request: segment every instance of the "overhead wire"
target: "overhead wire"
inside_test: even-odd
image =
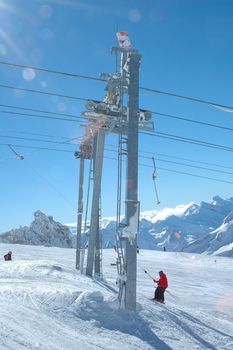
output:
[[[19,64],[4,61],[0,61],[1,66],[2,65],[9,66],[17,68],[34,69],[32,70],[38,71],[60,75],[73,78],[80,78],[85,79],[102,82],[106,82],[107,80],[105,79],[84,75],[73,73],[68,73],[63,71],[59,71],[52,69],[38,67]],[[211,101],[188,96],[174,93],[166,91],[139,86],[139,89],[144,91],[153,92],[151,93],[161,94],[177,98],[191,101],[209,105],[211,106],[223,108],[228,109],[233,111],[233,107],[231,106],[225,105]]]
[[[198,140],[182,137],[181,136],[164,133],[158,132],[153,132],[141,131],[138,133],[148,135],[156,137],[166,138],[182,142],[186,142],[211,148],[215,148],[232,152],[233,148],[227,146],[221,145],[216,144]],[[60,118],[44,116],[33,115],[29,114],[16,112],[8,111],[0,111],[2,113],[10,114],[15,115],[19,115],[28,116],[32,117],[39,118],[53,119],[70,121],[74,122],[74,120],[73,119],[65,118]],[[84,118],[76,116],[75,115],[75,119],[84,120]]]
[[[31,135],[36,136],[44,137],[48,137],[56,139],[63,139],[67,141],[68,140],[70,140],[66,137],[62,136],[58,136],[47,134],[36,133],[24,131],[14,130],[6,130],[7,132],[19,134]]]
[[[216,144],[193,139],[185,138],[180,136],[163,133],[152,133],[140,132],[144,134],[165,138],[168,138],[175,141],[187,142],[190,143],[207,147],[216,148],[218,149],[232,152],[233,148],[221,145]],[[139,88],[143,90],[155,93],[163,94],[196,102],[202,103],[217,107],[232,109],[231,106],[224,105],[210,101],[195,98],[177,94],[165,91],[142,87]],[[71,77],[82,78],[99,81],[105,81],[107,80],[81,75],[68,73],[64,72],[29,66],[14,64],[8,62],[4,62],[0,61],[0,64],[11,65],[9,66],[24,68],[29,68],[41,71],[58,74]],[[0,85],[0,87],[30,92],[53,96],[79,100],[84,101],[88,101],[89,99],[72,96],[64,95],[50,92],[46,92],[38,90],[27,89],[6,85]],[[233,131],[233,129],[226,127],[209,123],[202,122],[191,119],[185,118],[163,113],[157,112],[151,112],[154,114],[171,118],[179,119],[180,120],[218,128],[226,130]],[[28,139],[33,141],[52,142],[48,140]],[[33,115],[35,117],[47,118],[47,116],[43,116]],[[1,111],[4,113],[14,114],[13,112],[5,111]],[[69,119],[62,118],[64,121]],[[54,119],[61,119],[61,118],[51,118]],[[20,114],[26,116],[28,114]],[[17,107],[22,109],[24,107]],[[78,116],[75,117],[79,118]]]
[[[157,115],[161,116],[175,119],[187,122],[203,125],[210,127],[212,127],[226,130],[231,131],[233,131],[233,128],[221,126],[222,125],[218,125],[211,123],[204,122],[192,119],[190,119],[173,115],[169,114],[162,113],[160,112],[152,111],[151,113],[155,114],[153,115]]]
[[[56,186],[55,186],[43,176],[26,160],[24,158],[24,161],[31,170],[38,176],[51,188],[58,194],[62,197],[64,201],[68,203],[72,208],[76,210],[76,206],[66,198],[60,190],[58,190]]]
[[[232,151],[232,149],[228,147],[220,145],[212,144],[204,142],[205,141],[195,140],[185,138],[185,140],[179,136],[175,135],[171,135],[163,133],[163,137],[160,132],[159,134],[158,131],[156,135],[159,137],[169,138],[175,141],[179,141],[188,142],[208,147],[212,147],[217,148],[223,150]],[[20,109],[33,111],[52,114],[55,115],[66,115],[79,120],[85,120],[85,118],[76,115],[47,111],[35,109],[23,107],[7,105],[1,104],[0,106]],[[29,117],[41,118],[52,119],[68,121],[74,122],[74,120],[73,119],[63,118],[59,118],[53,117],[53,118],[46,116],[42,116],[30,114],[14,112],[10,111],[0,111],[2,113],[4,113],[14,115],[31,116]],[[230,130],[232,131],[233,129],[215,125],[213,124],[206,123],[200,122],[193,120],[186,119],[179,117],[161,113],[157,112],[151,112],[153,113],[161,115],[192,122],[206,125],[225,129]],[[146,134],[150,135],[153,133],[147,133]],[[146,132],[142,132],[140,133],[144,133]]]
[[[162,116],[179,120],[187,122],[194,123],[211,127],[213,127],[226,130],[233,131],[233,128],[226,127],[219,125],[214,124],[212,123],[208,123],[178,116],[173,115],[159,112],[157,111],[152,111],[153,114],[156,115]],[[29,108],[18,106],[8,105],[4,104],[0,104],[0,107],[2,107],[18,109],[29,111],[38,112],[55,115],[59,115],[63,117],[70,117],[84,120],[86,118],[82,117],[68,113],[64,113],[54,112],[38,109],[33,108]],[[14,112],[9,112],[7,110],[6,113],[12,113]],[[5,112],[6,111],[1,111],[1,112]]]
[[[153,152],[144,150],[139,150],[139,154],[150,154],[156,158],[158,156],[166,157],[171,158],[183,160],[194,163],[205,164],[207,164],[213,166],[229,169],[233,169],[233,167],[222,165],[224,164],[220,164],[209,162],[203,161],[191,159],[189,158],[181,157],[173,155],[170,154],[170,155],[162,153]],[[115,146],[111,144],[106,144],[106,146],[110,147],[114,147],[115,149]],[[151,160],[151,157],[150,158]]]
[[[0,104],[0,106],[6,107],[9,108],[13,108],[38,112],[55,115],[65,116],[69,116],[69,117],[84,121],[86,119],[83,117],[78,117],[80,116],[65,113],[53,112],[43,110],[39,109],[35,109],[17,106],[8,105],[2,104]],[[31,114],[21,113],[9,111],[0,111],[2,113],[26,116],[38,118],[53,119],[60,120],[69,121],[73,122],[74,120],[73,119],[63,118],[53,118],[46,116],[42,116]],[[177,118],[181,119],[180,118],[180,117],[170,115],[157,112],[152,112],[154,113],[162,115]],[[180,138],[180,137],[176,135],[172,135],[173,140],[178,141],[177,139],[173,139],[176,138]],[[208,126],[220,127],[225,129],[225,127],[222,127],[211,124],[208,124]],[[192,120],[192,122],[196,123],[207,124],[205,123]],[[221,146],[221,149],[225,148],[226,146],[217,145],[217,147]],[[200,142],[199,140],[195,140],[195,144],[197,144]],[[167,136],[171,136],[171,135],[167,134],[168,135],[164,134],[164,136],[166,135],[166,138],[170,138]],[[151,133],[147,133],[145,134],[152,135],[152,133]],[[140,133],[146,133],[141,131],[140,131]],[[203,144],[203,140],[202,142],[201,140],[202,146]],[[232,130],[233,129],[227,128],[228,129]],[[160,137],[162,137],[161,134]],[[157,134],[159,137],[158,133]]]
[[[156,137],[160,137],[170,139],[177,141],[184,142],[201,146],[217,149],[230,152],[233,152],[233,148],[231,147],[226,146],[202,141],[183,137],[175,135],[164,133],[157,132],[155,133],[151,133],[143,132],[141,131],[140,133]],[[54,141],[50,140],[36,139],[31,138],[19,137],[7,135],[0,135],[1,138],[5,138],[18,139],[30,141],[45,142],[61,144],[64,144],[64,142]],[[67,142],[66,143],[68,146]]]
[[[78,97],[76,96],[65,95],[57,93],[51,92],[47,92],[39,90],[30,89],[17,87],[16,86],[0,84],[0,88],[10,89],[27,92],[36,93],[44,95],[60,97],[75,100],[86,101],[90,100],[90,99]]]
[[[169,96],[187,100],[194,102],[196,102],[212,106],[217,107],[228,109],[233,111],[233,106],[230,106],[217,103],[212,101],[200,99],[183,95],[181,95],[165,91],[155,89],[144,87],[140,87],[138,88],[145,91],[152,92],[157,94],[161,94]]]
[[[17,68],[33,69],[32,70],[44,72],[49,73],[65,76],[75,78],[79,78],[103,82],[107,80],[105,80],[100,78],[84,75],[77,74],[54,70],[52,69],[43,68],[32,66],[25,65],[12,63],[3,61],[0,61],[1,66],[2,65],[9,66]]]
[[[175,170],[171,169],[164,168],[160,167],[156,167],[157,169],[165,171],[172,172],[180,174],[187,175],[194,177],[206,179],[215,181],[225,183],[232,184],[233,186],[233,182],[225,180],[210,177],[194,174],[189,173]],[[154,167],[146,164],[140,163],[137,164],[144,167],[152,168]],[[117,160],[116,158],[104,156],[106,157],[103,158],[113,160]]]
[[[210,168],[192,165],[173,161],[166,160],[156,157],[156,161],[159,161],[168,163],[173,164],[190,167],[209,171],[222,173],[224,174],[233,175],[233,173],[231,172],[224,171]],[[43,140],[39,139],[24,138],[9,136],[4,136],[0,135],[0,137],[7,137],[15,139],[19,139],[27,141],[37,141],[46,142],[64,145],[65,144],[71,146],[75,146],[75,144],[68,144],[64,142],[60,141]],[[38,149],[62,151],[64,151],[65,150],[52,149],[40,147],[32,147]],[[105,148],[106,151],[117,153],[117,150],[113,149]],[[139,155],[140,158],[149,159],[151,160],[151,157]],[[191,161],[188,159],[181,158],[179,157],[174,157],[176,158]],[[224,167],[222,165],[210,164],[212,165]],[[69,152],[73,153],[75,151],[70,151],[66,151]],[[201,163],[206,164],[205,162],[201,162]],[[5,145],[7,144],[2,144]],[[138,152],[141,153],[143,152]]]
[[[176,156],[172,155],[168,155],[163,153],[156,153],[157,156],[162,156],[170,158],[179,159],[194,163],[205,164],[207,164],[213,166],[229,169],[233,169],[233,167],[222,165],[224,164],[220,164],[209,162],[197,160],[181,157]]]
[[[24,113],[9,111],[5,111],[1,110],[0,113],[4,113],[8,115],[6,116],[22,116],[36,118],[48,119],[53,120],[66,121],[78,123],[80,121],[84,122],[86,120],[82,117],[80,117],[76,116],[74,119],[66,118],[55,117],[32,114]]]
[[[224,145],[220,145],[215,143],[211,143],[199,140],[183,137],[176,135],[158,132],[152,132],[140,131],[141,134],[145,134],[151,136],[163,138],[168,139],[170,139],[174,141],[178,141],[197,145],[221,150],[231,152],[233,151],[233,148]],[[55,117],[50,118],[52,117],[34,115],[15,112],[12,112],[6,111],[10,114],[23,115],[30,116],[38,118],[42,118],[57,119]],[[27,139],[32,141],[53,142],[50,140],[30,139]],[[0,137],[4,137],[17,138],[9,135],[1,135]],[[67,118],[63,118],[62,120],[67,120]],[[18,136],[18,139],[26,139],[24,138],[19,138]],[[59,118],[57,120],[61,120],[61,118]],[[72,121],[74,120],[70,120],[68,121]]]
[[[157,132],[156,136],[165,138],[169,138],[174,140],[178,140],[183,142],[187,142],[188,139],[190,143],[201,144],[206,147],[210,147],[211,144],[213,147],[226,150],[226,148],[224,145],[223,147],[218,145],[217,146],[213,144],[207,143],[203,141],[192,140],[187,138],[183,138],[179,136],[166,134],[164,132],[162,137],[162,134]],[[51,95],[62,96],[68,98],[83,100],[88,101],[89,99],[71,96],[64,95],[51,93],[38,91],[39,90],[23,89],[24,91],[28,91],[38,93],[42,93],[46,95]],[[11,86],[0,85],[0,87],[15,88]],[[13,114],[16,112],[3,111],[5,112],[3,113]],[[146,132],[142,132],[140,133],[149,134],[154,134],[152,133]],[[72,121],[74,120],[70,120],[63,118],[63,120]],[[79,117],[81,120],[81,117],[75,116],[78,120]],[[45,118],[44,116],[40,116],[40,118]],[[207,123],[210,126],[214,126],[212,123],[212,125]],[[17,89],[23,90],[22,89],[22,88],[16,88]],[[199,123],[200,122],[194,121],[191,122],[195,122]],[[215,125],[215,127],[221,127],[216,125]],[[168,116],[172,117],[171,116],[172,115],[165,115]],[[177,118],[181,119],[181,117],[177,117]],[[27,115],[25,114],[20,114],[23,115]],[[58,118],[56,119],[60,119],[62,118]],[[228,130],[231,128],[227,128]],[[34,117],[36,117],[35,114]],[[175,117],[176,116],[172,116],[173,117]],[[152,112],[155,113],[157,112]]]
[[[161,159],[156,157],[156,161],[166,162],[167,163],[178,165],[185,166],[197,169],[206,170],[208,171],[220,173],[229,175],[233,175],[233,172],[223,171],[221,170],[204,167],[187,164],[173,161],[165,160]],[[143,156],[139,154],[139,158],[142,158],[150,160],[154,157]],[[117,153],[117,150],[116,150],[105,148],[105,150],[112,152]]]
[[[141,134],[145,134],[154,137],[158,137],[168,139],[170,139],[174,141],[178,141],[201,146],[211,148],[213,148],[225,151],[232,152],[233,150],[233,148],[231,147],[216,144],[198,140],[188,138],[170,134],[158,132],[154,132],[140,131]]]
[[[58,115],[62,116],[75,118],[80,119],[86,119],[83,117],[81,117],[73,114],[67,113],[54,112],[45,110],[38,109],[34,108],[30,108],[19,106],[12,105],[0,104],[0,107],[10,108],[23,110],[35,112],[44,113],[54,115]]]
[[[185,166],[197,169],[205,170],[213,172],[216,172],[224,174],[233,175],[233,172],[231,172],[215,169],[204,167],[198,166],[182,163],[177,162],[173,161],[165,160],[158,158],[156,158],[156,161],[164,162],[177,165]],[[143,157],[143,158],[150,159],[152,158],[147,157]]]
[[[233,184],[233,182],[225,180],[208,177],[200,175],[183,172],[177,170],[164,168],[160,167],[157,167],[157,169],[181,174],[188,175],[195,177],[207,179],[217,181],[219,182]],[[25,145],[11,144],[14,147],[16,147],[28,149],[36,149],[44,151],[52,151],[68,153],[74,153],[74,152],[70,150],[58,149],[46,147],[30,146]],[[146,164],[140,163],[139,164],[140,166],[152,168],[154,167]],[[109,159],[112,160],[117,161],[117,158],[110,157],[106,156],[104,156],[105,159]],[[8,144],[6,143],[0,143],[0,146],[8,146]]]
[[[139,133],[157,137],[165,138],[177,141],[189,143],[211,148],[216,148],[218,149],[232,152],[233,148],[227,146],[221,145],[216,144],[198,140],[187,138],[176,135],[169,134],[165,133],[155,132],[140,131]],[[0,113],[5,113],[9,115],[14,115],[14,116],[18,115],[31,117],[38,118],[50,119],[66,121],[73,122],[77,122],[77,120],[85,121],[86,119],[83,117],[76,116],[70,115],[71,118],[75,118],[76,119],[63,118],[44,116],[37,115],[33,114],[22,113],[10,111],[0,111]],[[58,114],[61,115],[62,113]]]
[[[40,142],[49,143],[65,145],[71,146],[70,145],[74,146],[74,144],[67,144],[66,142],[56,141],[40,139],[32,138],[21,137],[17,136],[5,135],[0,135],[0,138],[5,138],[21,140],[27,141]]]
[[[200,175],[188,173],[176,170],[166,169],[168,168],[157,167],[157,169],[166,171],[171,172],[177,173],[179,174],[188,175],[193,177],[202,178],[215,181],[224,183],[233,184],[233,182],[225,180],[213,178],[212,177],[208,177]],[[139,163],[139,165],[144,165],[142,166],[153,168],[152,166],[147,165]]]
[[[62,149],[51,148],[47,147],[43,147],[35,146],[26,145],[12,144],[12,143],[10,144],[14,147],[17,147],[21,148],[30,149],[46,151],[52,151],[61,152],[70,153],[74,153],[74,151]],[[8,146],[8,143],[0,143],[0,146]]]
[[[233,131],[233,128],[226,127],[210,123],[203,122],[191,119],[176,116],[159,112],[153,111],[152,113],[156,115],[172,118],[184,121],[198,124],[207,126],[226,130],[231,131]],[[29,111],[38,112],[55,115],[66,116],[80,120],[87,120],[83,117],[81,117],[76,115],[65,113],[54,112],[37,109],[23,107],[0,104],[0,106],[8,108],[12,108],[25,110]],[[9,111],[0,111],[2,113],[13,114],[17,114],[27,116],[31,116],[39,118],[47,118],[47,116],[41,116],[25,114],[20,114],[15,112]],[[66,118],[57,118],[57,119],[69,121],[74,121]]]
[[[175,135],[160,133],[157,132],[154,136],[165,138],[169,138],[175,141],[186,142],[196,144],[207,147],[215,148],[232,152],[233,148],[225,146],[193,139],[186,138]],[[233,109],[232,107],[208,101],[190,97],[176,94],[165,91],[158,90],[142,87],[139,88],[142,90],[147,91],[159,94],[162,94],[174,97],[188,100],[193,102],[197,102],[209,105],[218,107],[223,108]],[[29,66],[19,65],[0,61],[0,65],[1,64],[11,65],[12,67],[29,68],[40,71],[52,73],[75,78],[83,78],[91,80],[100,81],[107,81],[105,80],[96,78],[82,75],[68,73]],[[4,85],[0,85],[0,87],[5,88],[28,92],[35,93],[46,95],[78,100],[83,101],[87,101],[91,99],[82,98],[74,96],[70,96],[51,92],[46,92],[38,90],[27,89],[23,88]],[[166,117],[207,126],[221,129],[231,131],[233,131],[232,128],[222,126],[186,118],[158,112],[152,112],[153,114]],[[233,182],[192,174],[174,170],[161,168],[157,168],[163,170],[187,175],[226,183],[233,184]],[[189,165],[171,161],[162,160],[157,158],[156,160],[174,164],[188,166],[194,168],[198,168],[203,170],[214,171],[221,173],[228,174],[233,174],[228,172]],[[54,143],[62,143],[60,142],[53,142],[55,141],[32,139],[28,138],[29,141],[49,142]],[[49,118],[46,116],[38,116],[33,115],[33,117],[42,118]],[[61,120],[61,118],[56,118],[54,117],[49,119],[57,119]],[[17,139],[23,139],[25,138],[10,137]],[[31,169],[40,176],[35,169]],[[1,113],[7,113],[7,111],[1,111]],[[69,121],[75,121],[70,118]],[[13,115],[16,115],[16,113],[11,113]],[[21,115],[29,116],[25,114],[21,114]],[[68,120],[68,119],[62,118],[64,120]],[[148,166],[141,164],[138,165]],[[37,134],[39,136],[45,136]],[[145,158],[150,158],[148,157],[142,157]],[[51,135],[47,137],[52,137]],[[9,110],[8,113],[10,114]]]

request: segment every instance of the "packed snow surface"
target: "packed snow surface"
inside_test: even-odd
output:
[[[229,258],[183,253],[176,253],[140,250],[138,257],[137,292],[137,310],[132,312],[118,308],[116,277],[117,279],[116,267],[111,265],[117,259],[113,249],[103,250],[103,280],[93,279],[81,274],[75,270],[75,249],[1,244],[0,251],[2,255],[9,250],[13,250],[13,261],[0,261],[0,301],[1,305],[0,332],[0,349],[15,350],[89,350],[98,349],[147,350],[151,349],[162,350],[195,349],[216,350],[233,350],[233,260]],[[151,274],[154,278],[158,278],[158,272],[161,268],[168,275],[169,287],[165,294],[166,304],[162,305],[150,300],[154,292],[154,283],[145,270]]]

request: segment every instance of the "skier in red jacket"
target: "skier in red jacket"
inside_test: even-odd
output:
[[[160,276],[159,280],[154,280],[154,282],[158,285],[155,291],[154,297],[153,299],[162,303],[164,303],[164,293],[167,287],[168,287],[168,283],[167,278],[164,272],[163,271],[159,271],[159,276]]]
[[[12,253],[10,250],[8,253],[4,255],[4,260],[7,261],[12,260]]]

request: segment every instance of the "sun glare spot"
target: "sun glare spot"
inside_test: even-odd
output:
[[[23,78],[28,81],[30,81],[34,79],[36,75],[35,70],[34,70],[31,68],[25,68],[22,73]]]
[[[140,21],[141,17],[141,15],[139,11],[140,10],[134,9],[132,10],[130,10],[128,16],[128,17],[131,22],[135,22],[135,23]]]
[[[181,234],[179,232],[175,232],[175,236],[178,240],[179,239],[181,238]]]
[[[40,85],[42,86],[40,87],[46,88],[47,86],[47,82],[45,81],[41,81]]]

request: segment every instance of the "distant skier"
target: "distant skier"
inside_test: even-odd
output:
[[[5,261],[9,261],[12,260],[12,253],[10,250],[8,253],[4,255],[4,259]]]
[[[164,245],[163,250],[165,253],[166,251],[166,247]]]
[[[137,254],[139,254],[139,247],[137,245]]]
[[[159,271],[159,276],[160,276],[159,280],[154,280],[154,282],[158,285],[155,291],[154,297],[153,300],[155,300],[159,302],[164,303],[164,293],[166,289],[168,286],[168,281],[166,276],[164,272],[163,271]]]

